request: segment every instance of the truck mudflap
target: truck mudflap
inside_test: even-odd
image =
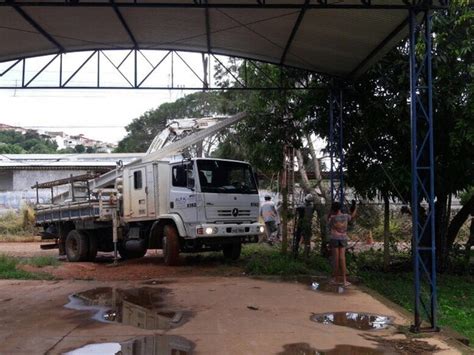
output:
[[[259,236],[263,234],[265,230],[263,225],[260,223],[248,223],[246,224],[203,224],[197,225],[194,231],[193,236],[195,238],[200,238],[204,237],[208,238],[217,237],[236,237],[255,236]]]

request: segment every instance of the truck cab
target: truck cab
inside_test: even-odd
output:
[[[149,228],[149,239],[147,243],[149,248],[163,248],[166,262],[170,264],[176,263],[179,252],[191,252],[223,250],[226,257],[233,259],[239,258],[242,243],[257,242],[265,228],[258,222],[259,208],[259,199],[257,183],[251,166],[245,162],[231,160],[204,158],[196,158],[185,160],[164,160],[134,165],[124,169],[123,204],[123,221],[129,224],[131,232],[124,238],[134,238],[143,234],[145,228]]]

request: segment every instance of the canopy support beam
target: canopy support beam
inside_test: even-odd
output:
[[[135,37],[133,33],[125,20],[116,3],[115,0],[110,0],[110,2],[121,24],[127,33],[134,46],[134,49],[138,49],[139,47]]]
[[[282,55],[280,61],[280,65],[283,65],[284,63],[289,50],[293,42],[295,36],[300,26],[306,12],[308,4],[309,4],[309,0],[305,0],[304,5],[304,6],[301,10],[295,22],[294,26],[286,44]]]
[[[434,167],[433,105],[432,100],[432,70],[431,15],[426,10],[421,24],[417,22],[417,13],[410,9],[409,38],[410,81],[411,142],[411,184],[412,192],[411,205],[413,230],[412,243],[414,270],[414,288],[415,292],[414,309],[414,323],[411,329],[416,332],[425,331],[438,331],[437,320],[436,259],[435,236],[435,200]],[[427,319],[430,325],[427,329],[422,327],[423,319]],[[423,45],[417,46],[419,40]]]
[[[10,4],[21,17],[26,21],[33,27],[44,37],[51,43],[61,52],[65,52],[65,48],[55,39],[45,30],[34,20],[25,12],[19,4],[12,1]]]

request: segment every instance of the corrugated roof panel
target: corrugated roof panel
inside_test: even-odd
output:
[[[22,53],[26,51],[31,55],[41,55],[50,52],[54,52],[58,49],[40,34],[13,9],[6,7],[0,9],[0,58],[10,59],[19,57],[19,53]]]
[[[340,10],[336,11],[326,10],[309,10],[306,14],[292,45],[289,53],[294,56],[303,57],[315,66],[314,70],[320,70],[337,75],[344,75],[351,72],[361,62],[365,59],[370,52],[378,46],[393,28],[393,24],[399,24],[408,16],[406,11],[393,11],[388,12],[381,10]],[[294,65],[289,55],[287,64]]]
[[[119,10],[141,49],[166,49],[208,51],[206,13],[209,13],[211,52],[257,59],[279,64],[294,28],[304,0],[263,0],[264,5],[258,5],[256,0],[207,0],[210,7],[207,12],[203,7],[207,3],[188,0],[169,0],[165,1],[141,0],[115,0]],[[347,76],[361,73],[406,34],[408,10],[406,2],[402,0],[371,0],[373,6],[396,6],[403,9],[371,8],[358,0],[328,0],[327,5],[333,8],[323,9],[319,1],[311,0],[300,25],[286,55],[284,64],[335,75]],[[23,0],[10,3],[0,0],[0,62],[16,58],[55,53],[59,50],[52,42],[56,41],[68,51],[95,49],[133,49],[133,42],[113,7],[113,3],[107,0],[84,0],[77,3],[58,0],[45,7],[44,2]],[[49,40],[17,13],[11,4],[20,4],[22,10],[53,38]],[[441,1],[433,1],[434,5],[439,6]]]
[[[40,7],[25,9],[27,13],[62,45],[67,48],[73,47],[77,50],[91,48],[91,46],[97,46],[101,48],[115,48],[117,47],[130,48],[133,44],[112,8],[97,8],[92,10],[87,8],[73,8],[69,7],[55,8]]]

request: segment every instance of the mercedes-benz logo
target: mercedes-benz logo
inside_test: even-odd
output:
[[[232,215],[235,217],[237,217],[239,213],[239,210],[236,208],[235,207],[232,211]]]

